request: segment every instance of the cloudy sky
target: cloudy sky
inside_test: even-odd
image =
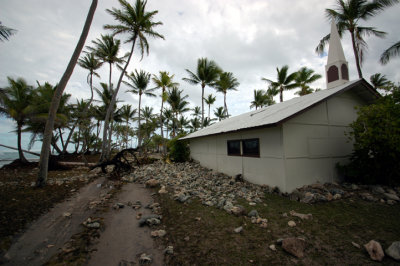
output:
[[[127,70],[142,69],[155,74],[159,71],[167,71],[175,75],[175,80],[181,84],[180,88],[188,95],[192,107],[201,105],[201,90],[199,86],[193,86],[181,80],[186,76],[185,69],[195,70],[197,58],[204,57],[214,60],[225,71],[232,72],[240,83],[238,91],[228,93],[227,100],[229,111],[233,116],[249,111],[254,89],[267,89],[265,82],[261,81],[261,77],[276,79],[276,68],[287,64],[292,72],[305,65],[324,76],[324,68],[327,58],[318,56],[314,51],[320,39],[330,31],[330,24],[324,13],[325,8],[333,8],[335,1],[306,0],[302,1],[288,0],[207,0],[200,1],[190,0],[148,0],[147,10],[159,10],[155,19],[164,23],[155,29],[165,36],[165,40],[150,40],[150,54],[141,61],[135,57]],[[66,1],[56,0],[2,0],[0,4],[0,20],[4,25],[19,30],[9,41],[0,42],[0,87],[7,87],[7,76],[25,78],[30,84],[35,85],[37,80],[42,83],[46,81],[55,84],[59,81],[68,63],[80,35],[91,1],[73,0]],[[382,66],[378,63],[379,55],[400,38],[399,18],[400,4],[383,12],[369,21],[359,23],[365,26],[373,26],[388,33],[385,39],[366,37],[369,47],[363,66],[364,77],[368,80],[370,75],[379,72],[385,74],[391,81],[400,82],[400,58],[392,60],[388,65]],[[108,32],[102,28],[104,24],[114,24],[113,18],[104,10],[119,6],[118,0],[100,0],[96,12],[86,44],[91,46],[91,41]],[[65,91],[72,94],[72,100],[90,97],[89,87],[86,81],[87,72],[77,65]],[[0,117],[0,143],[16,144],[16,135],[10,132],[14,129],[13,121]],[[345,54],[349,63],[351,79],[357,79],[357,74],[349,38],[347,34],[342,41]],[[126,87],[121,87],[119,99],[137,108],[138,100],[136,96],[125,92]],[[160,107],[160,98],[149,99],[144,97],[143,106],[149,105],[158,111]],[[214,108],[223,105],[223,95],[216,93],[212,88],[206,88],[206,95],[212,93],[218,97]],[[106,82],[108,78],[107,68],[103,67],[100,71],[101,78],[94,81],[96,87],[100,81]],[[314,87],[325,88],[325,78],[314,83]],[[284,100],[294,97],[292,92],[285,92]],[[125,44],[121,55],[129,50],[129,46]],[[24,135],[24,144],[30,136]],[[114,75],[113,79],[116,84],[118,76]],[[118,36],[122,41],[127,36]]]

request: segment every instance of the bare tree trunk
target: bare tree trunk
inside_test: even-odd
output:
[[[76,127],[77,123],[77,121],[73,126],[66,140],[62,153],[65,154],[67,151],[68,146],[71,138]]]
[[[48,118],[43,136],[43,140],[40,159],[39,164],[39,170],[37,182],[37,186],[41,187],[46,184],[48,171],[49,152],[56,113],[64,90],[73,71],[80,54],[83,48],[91,25],[97,5],[98,0],[93,0],[89,10],[80,38],[69,63],[66,70],[63,75],[55,92],[54,93],[49,112]]]
[[[122,71],[112,98],[109,106],[107,110],[103,131],[103,136],[102,153],[100,159],[101,162],[105,160],[106,158],[106,146],[107,132],[109,125],[109,120],[111,116],[111,115],[114,111],[114,106],[116,102],[116,98],[122,81],[123,77],[125,74],[133,53],[136,40],[136,36],[134,36],[134,37],[131,49],[130,54],[123,70]]]
[[[359,78],[363,78],[361,69],[359,55],[356,46],[355,41],[354,30],[349,32],[351,33],[351,35],[352,45],[355,58],[357,70]]]
[[[65,149],[65,145],[63,140],[61,128],[57,128],[59,129],[60,139],[63,151]]]
[[[28,153],[33,155],[40,156],[40,154],[38,153],[33,152],[22,149],[20,150],[23,152]],[[17,148],[9,146],[2,144],[0,144],[0,146],[14,150],[17,150],[18,152],[19,148]]]
[[[24,163],[28,162],[23,153],[21,144],[22,134],[22,123],[17,123],[17,127],[18,141],[18,146],[19,160]]]
[[[202,117],[201,124],[201,128],[203,128],[204,122],[204,90],[205,86],[206,85],[202,84]]]

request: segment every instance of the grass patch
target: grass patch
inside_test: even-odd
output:
[[[206,207],[196,200],[188,204],[181,204],[166,195],[160,197],[163,213],[163,222],[166,227],[168,238],[165,244],[174,245],[174,255],[167,257],[167,263],[175,265],[198,265],[221,264],[242,265],[251,263],[258,264],[292,264],[297,261],[303,264],[311,265],[332,264],[373,264],[363,247],[359,249],[352,245],[352,241],[362,245],[373,239],[381,243],[385,250],[392,242],[400,240],[400,204],[392,206],[353,199],[352,201],[348,199],[333,202],[310,205],[292,201],[288,199],[277,195],[267,194],[262,203],[250,207],[244,199],[238,202],[248,210],[256,209],[261,217],[268,219],[268,228],[261,228],[257,225],[251,223],[250,219],[244,216],[236,217],[213,207]],[[276,240],[284,237],[305,237],[307,245],[304,258],[299,260],[284,252],[280,246],[276,245],[278,250],[274,252],[267,247],[271,244],[275,244]],[[313,213],[313,220],[302,220],[289,214],[291,210],[301,213]],[[395,260],[385,257],[383,263],[388,264],[396,264]],[[243,231],[238,234],[233,232],[233,228],[243,226]],[[291,228],[286,224],[291,220],[295,221],[298,226]],[[289,217],[284,217],[282,213],[287,213]],[[200,220],[195,219],[200,216]]]

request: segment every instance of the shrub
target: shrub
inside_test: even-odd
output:
[[[168,144],[169,152],[169,157],[172,161],[179,162],[184,162],[189,160],[190,153],[189,144],[187,140],[180,140],[178,139],[185,136],[185,134],[179,134],[178,136],[170,140]]]
[[[377,103],[359,108],[358,115],[358,119],[351,124],[352,131],[349,136],[354,142],[353,152],[350,161],[348,165],[339,167],[349,181],[373,184],[382,184],[393,185],[400,184],[400,88],[397,86],[392,89],[391,93],[379,99]]]

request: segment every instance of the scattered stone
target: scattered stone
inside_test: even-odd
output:
[[[152,263],[152,259],[151,255],[146,255],[148,254],[144,253],[140,255],[139,262],[140,265],[145,265],[150,264]]]
[[[160,230],[156,230],[151,232],[151,236],[154,237],[164,237],[166,235],[166,231],[161,229]]]
[[[195,217],[196,222],[197,221],[200,221],[201,219],[201,217]]]
[[[282,245],[283,239],[284,238],[280,238],[278,239],[277,239],[276,243],[280,245]]]
[[[375,261],[382,261],[384,254],[383,250],[379,242],[372,240],[363,246],[365,247],[365,248],[369,254],[371,259]]]
[[[234,231],[235,233],[239,233],[242,232],[243,228],[242,226],[235,228]]]
[[[394,241],[386,250],[386,254],[392,258],[398,261],[400,261],[400,241]]]
[[[254,209],[250,211],[247,215],[249,217],[258,217],[259,215],[257,211],[257,210]]]
[[[400,198],[395,194],[387,193],[383,193],[384,196],[389,200],[400,201]]]
[[[293,210],[292,210],[289,212],[291,216],[294,216],[299,218],[303,220],[313,219],[312,218],[312,214],[306,214],[298,213]]]
[[[288,217],[288,214],[286,212],[282,214],[282,217]]]
[[[141,219],[142,213],[138,213],[136,216],[136,220],[137,218],[138,220]]]
[[[87,222],[86,227],[96,229],[100,228],[100,223],[96,222],[92,222],[94,223],[88,223]]]
[[[300,200],[300,202],[307,203],[312,203],[314,199],[314,194],[307,192],[304,198]]]
[[[165,189],[167,188],[163,185],[162,187],[161,185],[161,189],[157,192],[160,194],[166,194],[169,192]]]
[[[285,238],[287,239],[283,239],[282,244],[283,249],[287,252],[298,258],[300,258],[304,257],[304,250],[306,246],[306,244],[304,240],[299,238]]]
[[[56,245],[50,244],[46,246],[48,247],[46,248],[51,248],[55,246]]]
[[[142,203],[140,201],[136,201],[135,203],[131,205],[132,207],[132,208],[136,209],[140,209],[142,207]]]
[[[297,224],[293,221],[289,221],[288,223],[289,227],[295,227],[296,225]]]
[[[68,212],[64,212],[63,215],[64,217],[69,218],[73,215],[72,214]]]
[[[341,199],[342,195],[340,194],[335,194],[333,197],[334,201],[335,200]]]
[[[359,188],[356,184],[352,184],[351,187],[352,190],[358,190]]]
[[[245,215],[246,211],[244,207],[240,205],[236,205],[238,206],[234,206],[231,210],[231,213],[237,216]]]
[[[151,179],[147,181],[146,180],[145,186],[148,187],[153,188],[159,185],[159,181],[155,179]]]
[[[145,225],[151,226],[153,225],[157,225],[161,223],[160,218],[161,220],[161,216],[160,215],[152,214],[151,215],[147,215],[142,217],[139,221],[139,226],[141,226],[141,227]]]
[[[388,203],[386,204],[393,205],[396,203],[394,200],[387,200],[386,202]]]
[[[252,206],[256,206],[256,203],[254,202],[249,202],[249,205]]]
[[[351,242],[353,246],[359,249],[361,248],[360,245],[354,242]]]
[[[313,184],[310,186],[315,189],[323,189],[324,188],[323,184],[317,183]]]
[[[273,251],[277,251],[277,250],[274,244],[272,244],[269,246],[269,250],[270,249]]]
[[[122,203],[117,203],[113,205],[113,208],[117,210],[117,209],[124,208],[125,205]]]
[[[187,235],[184,239],[185,241],[189,241],[190,239],[189,235],[188,237]]]
[[[327,193],[326,197],[328,201],[332,201],[333,200],[333,196],[330,192],[328,193]]]
[[[164,251],[165,254],[172,255],[174,253],[173,248],[173,246],[167,246],[167,247]]]
[[[372,192],[378,193],[382,194],[386,192],[385,191],[381,186],[372,186]]]

